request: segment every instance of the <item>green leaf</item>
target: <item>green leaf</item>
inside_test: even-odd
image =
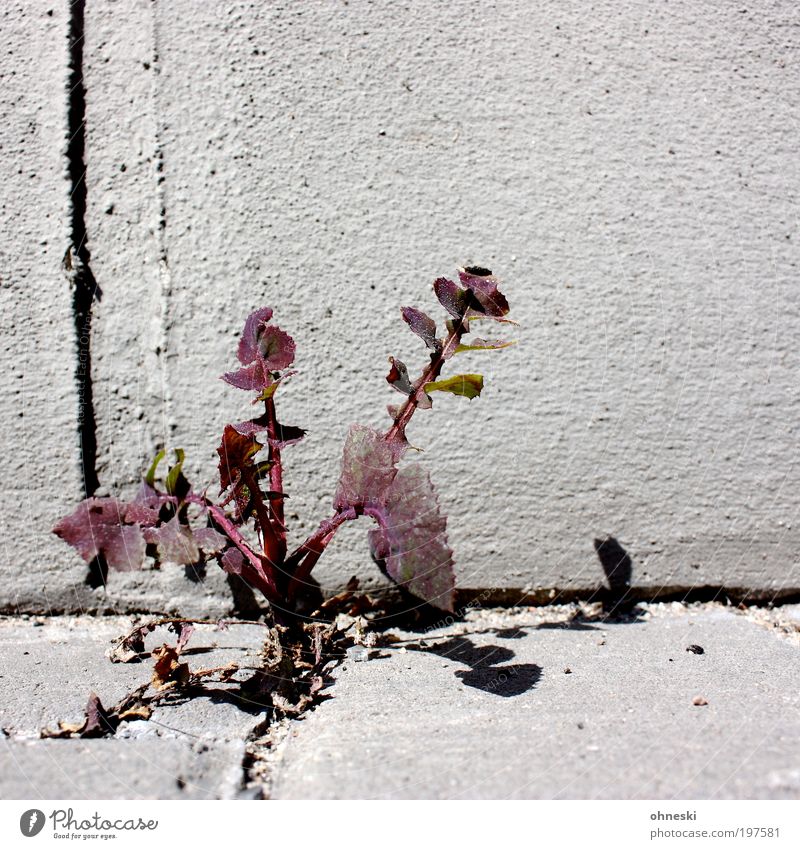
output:
[[[157,454],[153,460],[144,478],[145,482],[153,489],[155,485],[155,477],[157,468],[162,459],[166,456],[166,452],[163,448]]]
[[[279,381],[275,381],[263,390],[260,395],[256,399],[256,401],[265,401],[272,397],[275,393],[279,385]]]
[[[425,392],[440,391],[444,391],[471,399],[480,395],[483,387],[483,379],[482,375],[476,374],[462,374],[445,379],[428,383],[425,386]]]
[[[175,495],[182,473],[182,467],[185,457],[184,449],[175,449],[176,462],[169,470],[164,482],[165,488],[169,495]]]
[[[516,344],[516,340],[509,341],[497,340],[493,340],[475,339],[471,344],[459,344],[455,351],[456,354],[461,352],[483,350],[496,350],[508,347]]]

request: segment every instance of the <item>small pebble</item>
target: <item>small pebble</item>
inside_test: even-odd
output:
[[[705,653],[703,647],[696,644],[692,644],[687,647],[686,651],[691,652],[698,655],[701,655]]]
[[[567,674],[571,674],[572,672],[571,668],[567,667],[564,669],[564,673]]]
[[[704,706],[708,705],[708,701],[704,697],[700,696],[696,696],[693,700],[693,706]]]

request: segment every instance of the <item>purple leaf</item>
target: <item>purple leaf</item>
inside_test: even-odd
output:
[[[224,492],[231,487],[238,488],[242,485],[241,481],[243,470],[253,467],[253,458],[263,446],[251,435],[243,435],[231,425],[226,425],[220,445],[217,450],[219,457],[220,493]]]
[[[245,559],[241,552],[236,547],[232,547],[225,551],[221,559],[221,563],[223,570],[229,573],[238,575],[241,574],[245,563]]]
[[[470,304],[470,299],[468,293],[457,285],[456,283],[446,278],[439,278],[434,281],[433,287],[437,298],[450,315],[456,318],[460,318],[464,315]]]
[[[411,307],[403,307],[401,312],[403,318],[408,324],[411,330],[425,342],[426,346],[434,350],[438,350],[442,345],[436,337],[436,324],[434,320],[418,309]]]
[[[276,429],[276,439],[269,438],[268,443],[274,447],[280,448],[300,442],[305,436],[307,432],[306,430],[296,426],[285,426],[278,423]]]
[[[222,551],[227,543],[227,538],[222,534],[210,527],[206,527],[192,531],[197,545],[204,555],[211,556],[215,555]]]
[[[481,305],[482,309],[477,311],[494,318],[501,318],[509,313],[510,308],[508,302],[499,290],[496,290],[489,294],[478,292],[474,292],[475,297]]]
[[[112,498],[90,498],[83,501],[72,514],[61,519],[52,531],[75,549],[87,563],[99,556],[103,557],[110,568],[122,571],[141,569],[145,554],[145,543],[141,528],[137,523],[125,524],[124,517],[129,506]]]
[[[189,526],[181,523],[176,515],[167,522],[156,528],[146,528],[143,534],[148,543],[156,545],[157,549],[159,562],[168,562],[183,565],[189,565],[197,563],[201,558],[199,547]]]
[[[294,340],[289,334],[277,327],[269,325],[265,327],[258,339],[258,353],[266,368],[272,371],[279,371],[289,367],[294,361],[296,346]]]
[[[390,357],[391,368],[386,377],[387,382],[396,390],[407,396],[412,394],[413,388],[409,376],[407,368],[404,363],[394,357]]]
[[[221,378],[235,387],[245,390],[262,391],[264,398],[269,397],[275,390],[277,381],[272,373],[288,368],[294,360],[295,352],[295,343],[291,336],[276,326],[269,324],[273,314],[271,308],[263,308],[254,312],[247,318],[239,344],[237,356],[243,368],[225,373]]]
[[[480,308],[476,312],[499,318],[506,315],[509,311],[508,302],[498,289],[498,281],[488,269],[477,267],[470,267],[459,270],[459,277],[462,285],[471,290]]]
[[[334,500],[334,508],[339,510],[354,506],[383,504],[385,494],[395,475],[396,451],[379,433],[368,427],[360,425],[351,425],[344,447],[340,478]]]
[[[385,506],[369,511],[379,522],[379,527],[369,532],[370,545],[374,558],[384,562],[386,571],[393,580],[430,604],[445,610],[452,610],[455,583],[452,554],[446,540],[446,520],[440,511],[437,498],[427,470],[419,464],[410,464],[399,470],[386,494]]]
[[[255,311],[249,315],[245,322],[244,329],[239,343],[237,355],[240,362],[244,365],[252,363],[259,355],[259,335],[271,319],[274,311],[268,306]]]
[[[296,444],[304,438],[308,431],[295,426],[287,426],[276,423],[276,438],[272,439],[268,438],[267,442],[274,447],[282,448],[288,445]],[[269,424],[269,418],[266,413],[258,417],[234,424],[233,428],[241,434],[250,436],[267,431]]]
[[[127,505],[125,512],[125,522],[130,524],[137,523],[144,527],[154,526],[158,523],[161,508],[164,504],[171,503],[169,497],[159,493],[145,481],[142,481],[135,499]]]
[[[470,266],[457,269],[461,284],[465,288],[471,288],[475,291],[483,291],[487,292],[497,288],[498,280],[489,269],[475,266]]]
[[[232,372],[227,372],[222,375],[222,379],[226,382],[235,387],[244,390],[264,390],[273,384],[274,380],[265,368],[263,361],[258,360],[245,367]]]
[[[265,412],[264,414],[249,420],[233,424],[232,427],[239,433],[246,436],[254,436],[258,433],[265,432],[268,428],[268,417]]]

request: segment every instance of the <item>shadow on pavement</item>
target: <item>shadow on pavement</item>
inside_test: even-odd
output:
[[[508,664],[515,656],[515,652],[509,648],[495,645],[478,646],[466,637],[454,637],[443,642],[428,646],[417,645],[408,646],[409,650],[419,651],[438,655],[464,665],[470,668],[457,670],[453,673],[467,686],[502,697],[511,697],[518,696],[533,689],[541,678],[542,668],[536,664]],[[518,636],[525,636],[521,630]]]

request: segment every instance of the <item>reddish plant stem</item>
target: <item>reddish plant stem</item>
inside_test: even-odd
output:
[[[260,489],[258,481],[251,471],[242,469],[242,475],[243,479],[250,492],[258,522],[264,556],[273,567],[279,567],[283,560],[283,556],[280,551],[280,542],[276,534],[269,502],[265,502],[263,494]]]
[[[414,390],[401,407],[393,423],[386,433],[384,437],[387,442],[403,441],[407,425],[425,394],[425,386],[436,379],[440,373],[445,362],[455,351],[463,335],[470,330],[463,313],[459,318],[454,320],[453,329],[449,334],[440,351],[432,353],[430,363],[424,371],[422,375],[414,384]]]
[[[357,518],[358,514],[355,507],[351,507],[345,510],[337,510],[332,517],[321,522],[317,530],[287,558],[284,564],[285,572],[292,576],[289,587],[288,594],[290,598],[294,595],[298,588],[308,577],[317,561],[333,538],[339,527],[347,521]]]
[[[268,456],[271,463],[270,474],[270,490],[275,493],[283,494],[281,453],[278,441],[280,436],[278,429],[274,398],[268,398],[265,402],[265,410],[267,418],[267,434],[269,442],[269,449]],[[270,500],[270,508],[274,519],[277,542],[277,550],[278,562],[282,563],[286,555],[286,528],[284,518],[284,503],[283,498],[276,498],[274,501]]]
[[[271,601],[279,601],[280,597],[275,579],[273,565],[265,558],[260,558],[250,547],[244,539],[239,531],[222,509],[204,499],[192,498],[192,503],[200,504],[206,508],[213,521],[241,553],[245,557],[247,572],[244,577],[258,589]]]

